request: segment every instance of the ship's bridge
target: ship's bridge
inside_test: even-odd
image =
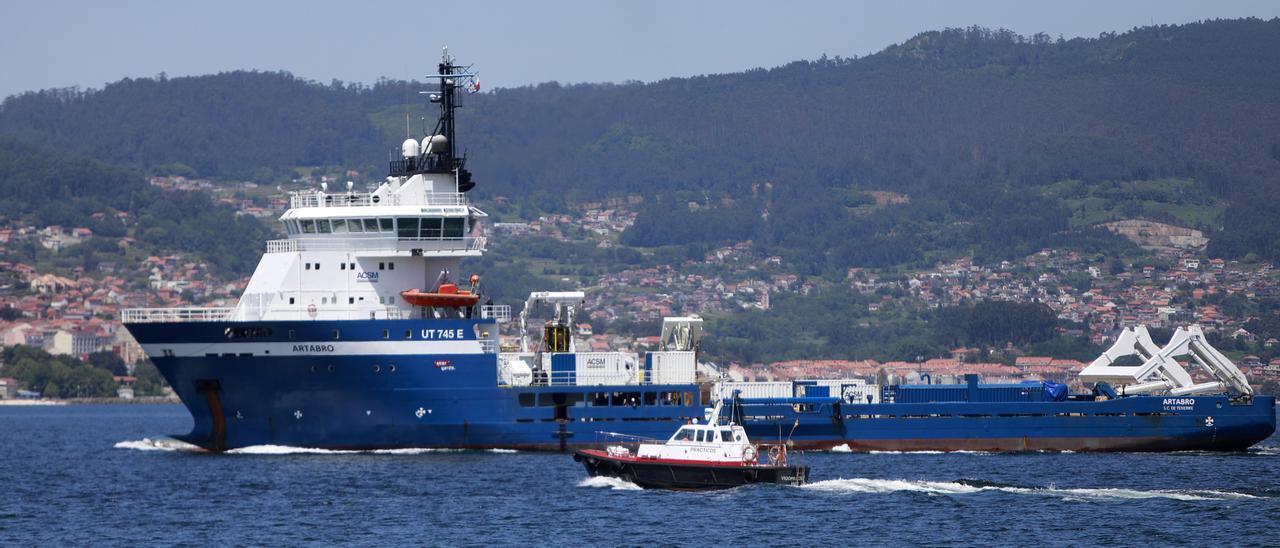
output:
[[[290,196],[291,209],[280,218],[289,239],[268,242],[267,253],[307,251],[352,251],[359,255],[419,255],[476,256],[483,252],[487,240],[476,234],[479,221],[488,215],[468,203],[465,194],[456,192],[425,192],[415,189],[433,183],[422,175],[414,175],[403,185],[396,177],[373,192],[351,192],[331,193],[323,191],[296,192]]]

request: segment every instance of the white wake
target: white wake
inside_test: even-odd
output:
[[[226,454],[249,455],[337,455],[360,454],[395,455],[413,455],[435,453],[449,453],[469,451],[464,449],[444,448],[410,448],[367,450],[341,450],[273,445],[258,445],[228,450]],[[170,438],[144,438],[140,440],[121,441],[114,444],[114,448],[141,451],[183,451],[200,452],[205,450],[198,446]],[[489,453],[506,454],[519,453],[516,449],[489,449],[483,451]]]
[[[578,487],[605,488],[616,490],[642,490],[642,488],[635,484],[618,478],[601,476],[596,476],[587,478],[578,483]]]
[[[113,448],[143,451],[203,451],[203,449],[195,445],[170,438],[159,438],[155,439],[147,438],[141,440],[123,441],[115,443]]]
[[[974,485],[958,482],[942,482],[919,480],[894,480],[861,478],[843,479],[817,481],[802,488],[827,492],[844,493],[877,493],[918,492],[937,495],[961,495],[991,491],[996,491],[1020,494],[1057,497],[1065,499],[1088,500],[1145,499],[1157,498],[1188,501],[1254,499],[1259,497],[1243,493],[1211,490],[1142,490],[1118,488],[1078,488],[1062,489],[1053,487],[1039,488]]]

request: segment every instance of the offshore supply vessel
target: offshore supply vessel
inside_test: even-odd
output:
[[[964,385],[877,386],[860,380],[816,380],[781,383],[732,383],[697,358],[703,320],[695,317],[665,318],[658,348],[641,356],[623,352],[579,352],[571,330],[582,292],[533,292],[515,322],[510,307],[489,302],[476,275],[460,285],[455,278],[461,259],[484,253],[483,212],[466,198],[475,185],[455,139],[455,109],[473,75],[446,54],[433,78],[440,86],[429,98],[441,111],[432,132],[405,140],[389,164],[389,176],[372,191],[327,187],[293,193],[281,221],[288,237],[270,242],[235,308],[132,309],[122,313],[124,322],[194,417],[193,431],[176,437],[212,451],[266,444],[337,449],[426,448],[499,448],[565,450],[600,445],[598,431],[664,438],[680,425],[698,420],[718,402],[732,401],[734,418],[754,440],[779,440],[795,448],[873,450],[1241,450],[1270,436],[1275,428],[1274,397],[1254,395],[1245,377],[1193,327],[1179,330],[1169,345],[1158,349],[1142,329],[1127,329],[1114,347],[1081,374],[1096,385],[1090,394],[1069,394],[1054,384],[984,385],[971,376]],[[520,348],[503,347],[499,333],[503,328],[519,330]],[[1199,369],[1199,383],[1175,358],[1188,355]],[[553,313],[540,330],[528,323],[538,309]],[[1137,354],[1136,365],[1124,365],[1121,355]]]

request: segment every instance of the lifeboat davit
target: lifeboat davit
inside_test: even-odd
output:
[[[435,292],[426,292],[416,288],[399,293],[406,301],[415,306],[430,307],[472,307],[479,301],[480,295],[464,290],[459,290],[455,284],[441,284]]]

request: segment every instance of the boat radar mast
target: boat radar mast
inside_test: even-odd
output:
[[[402,143],[400,159],[390,160],[390,175],[394,177],[406,177],[422,173],[455,173],[457,178],[458,192],[464,193],[475,187],[470,172],[465,169],[465,155],[456,155],[455,124],[455,111],[459,107],[457,93],[460,86],[474,86],[476,74],[471,72],[471,66],[461,66],[450,56],[446,46],[436,74],[424,76],[439,81],[439,91],[423,91],[418,93],[428,95],[429,101],[440,105],[440,114],[432,132],[423,136],[421,143],[411,138]]]

